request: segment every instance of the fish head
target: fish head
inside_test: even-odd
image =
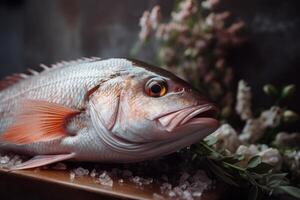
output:
[[[139,61],[132,61],[132,67],[118,77],[104,84],[106,89],[100,88],[100,92],[94,102],[96,112],[97,112],[109,133],[110,140],[119,139],[128,143],[149,143],[165,141],[178,140],[194,135],[195,142],[215,131],[220,126],[216,117],[218,111],[215,105],[212,103],[198,91],[186,82],[169,72],[160,68],[154,67]],[[102,90],[107,90],[104,95]]]
[[[216,130],[219,124],[216,118],[218,110],[214,104],[210,102],[207,98],[189,84],[167,71],[155,68],[139,62],[135,65],[142,67],[145,71],[140,72],[128,78],[128,82],[123,90],[122,107],[122,113],[123,117],[120,119],[118,129],[115,133],[119,136],[128,140],[136,142],[149,142],[173,139],[179,139],[182,137],[187,137],[197,132],[199,140]]]

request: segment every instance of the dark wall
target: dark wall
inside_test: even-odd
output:
[[[14,72],[22,72],[25,68],[37,66],[41,63],[50,64],[62,60],[69,60],[84,56],[115,57],[126,57],[137,40],[139,28],[138,24],[139,18],[145,9],[149,9],[158,3],[162,5],[163,15],[167,17],[173,5],[174,0],[42,0],[0,0],[0,77],[4,76]],[[299,75],[298,71],[300,62],[300,7],[299,0],[223,0],[220,10],[229,9],[237,19],[242,19],[246,22],[249,40],[247,44],[233,52],[230,61],[236,72],[237,79],[244,78],[252,85],[257,99],[261,96],[260,88],[265,83],[269,82],[277,84],[296,83],[300,89]],[[146,48],[138,57],[153,64],[153,53],[156,49]],[[298,103],[300,99],[298,94],[296,99],[291,102],[292,107],[300,107]]]

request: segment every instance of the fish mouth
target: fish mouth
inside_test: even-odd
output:
[[[191,127],[204,126],[214,128],[215,126],[215,130],[219,125],[219,123],[216,118],[218,111],[217,107],[212,104],[206,104],[202,105],[198,105],[185,108],[179,110],[174,112],[168,113],[162,116],[157,119],[159,123],[163,126],[166,131],[170,132],[174,132],[175,130],[187,127]]]

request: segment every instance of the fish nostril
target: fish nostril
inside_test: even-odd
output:
[[[186,91],[184,87],[177,87],[174,89],[176,93],[177,91],[178,93],[182,92],[182,93]]]

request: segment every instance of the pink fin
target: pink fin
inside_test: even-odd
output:
[[[71,153],[69,154],[51,155],[42,155],[36,156],[29,160],[23,163],[22,163],[10,168],[11,171],[18,170],[34,168],[50,164],[61,161],[70,159],[74,157],[75,155],[75,153]]]
[[[8,76],[4,78],[4,79],[0,81],[0,90],[6,89],[7,88],[25,78],[21,77],[23,76],[19,74],[14,74],[9,76]]]
[[[20,113],[16,116],[15,123],[10,126],[2,135],[0,139],[1,140],[17,144],[26,144],[35,142],[46,141],[57,139],[63,137],[67,135],[65,128],[65,123],[66,119],[81,112],[58,104],[57,104],[39,100],[28,100],[24,102],[23,107]]]

